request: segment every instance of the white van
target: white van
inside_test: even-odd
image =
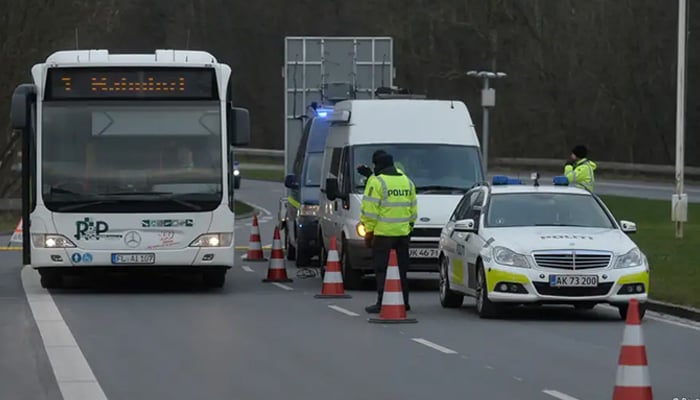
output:
[[[335,236],[341,261],[345,286],[349,289],[359,288],[363,274],[373,273],[372,251],[364,245],[364,227],[360,224],[361,204],[366,178],[357,172],[356,167],[362,163],[372,167],[372,154],[381,148],[393,156],[396,166],[409,176],[415,183],[418,195],[418,217],[411,240],[411,272],[438,272],[438,248],[441,230],[464,193],[475,184],[484,180],[480,146],[469,111],[463,102],[446,100],[379,99],[374,100],[348,100],[337,103],[330,117],[331,125],[324,152],[321,187],[319,236],[321,240],[321,266],[325,265],[331,236]]]

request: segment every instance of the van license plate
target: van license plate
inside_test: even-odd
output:
[[[438,249],[434,248],[410,248],[409,250],[409,254],[411,258],[437,258],[438,256]]]
[[[155,253],[114,253],[111,255],[112,263],[115,264],[154,264],[155,260]]]
[[[598,275],[549,275],[550,287],[598,287]]]

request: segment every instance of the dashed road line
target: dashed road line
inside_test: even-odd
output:
[[[547,389],[542,391],[544,393],[560,400],[579,400],[576,398],[561,392],[554,390]]]
[[[55,377],[64,400],[83,400],[87,399],[108,400],[91,369],[69,328],[65,322],[50,293],[41,287],[39,282],[38,273],[29,266],[24,266],[21,273],[21,279],[31,311],[38,328]]]
[[[293,288],[286,285],[282,284],[278,282],[272,282],[272,285],[274,285],[288,291],[292,291],[294,290]]]
[[[415,342],[422,344],[433,349],[441,352],[447,354],[457,354],[457,352],[453,350],[434,343],[422,338],[413,338],[412,340]]]
[[[489,365],[486,365],[485,368],[490,370],[494,370],[495,368]]]
[[[343,308],[339,306],[333,305],[328,305],[328,307],[338,312],[342,313],[346,315],[356,317],[354,316],[359,316],[359,314]]]
[[[524,381],[523,378],[517,377],[514,376],[513,379],[519,381],[519,382],[523,382]]]
[[[254,270],[248,266],[244,265],[245,266],[241,266],[242,270],[248,272],[254,272]]]

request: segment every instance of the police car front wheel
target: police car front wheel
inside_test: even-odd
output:
[[[476,309],[480,318],[494,318],[500,313],[500,306],[490,301],[488,297],[488,287],[485,273],[483,265],[479,262],[477,266],[477,278],[476,301]]]

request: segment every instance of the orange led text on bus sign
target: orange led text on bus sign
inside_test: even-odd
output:
[[[174,81],[157,81],[152,77],[147,78],[146,81],[130,82],[127,78],[123,77],[119,79],[111,81],[106,77],[97,78],[92,76],[90,86],[92,92],[147,92],[166,92],[185,91],[185,78],[181,77]],[[64,89],[67,93],[71,91],[71,84],[72,78],[68,77],[64,77],[60,79],[64,84]]]

